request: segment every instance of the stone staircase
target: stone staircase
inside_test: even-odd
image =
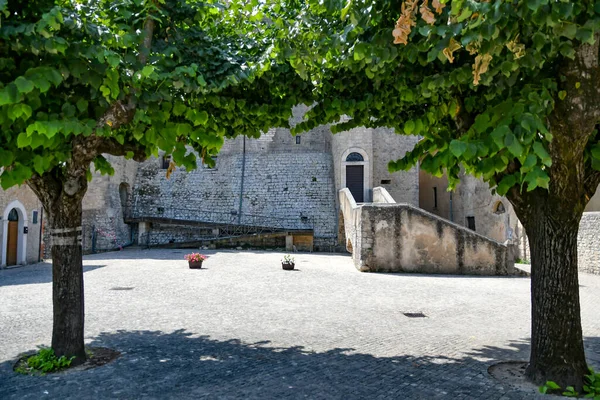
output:
[[[339,196],[342,217],[339,222],[344,225],[340,230],[347,248],[352,254],[355,266],[361,271],[380,272],[400,272],[440,274],[491,275],[526,275],[524,271],[516,268],[508,247],[464,227],[408,204],[398,204],[384,188],[378,187],[373,189],[373,203],[357,204],[347,188],[340,191]]]

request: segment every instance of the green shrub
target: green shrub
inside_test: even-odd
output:
[[[582,397],[596,400],[600,400],[600,373],[595,373],[593,369],[589,367],[589,374],[585,376]],[[561,389],[559,385],[552,381],[547,381],[545,385],[541,386],[539,389],[541,393],[554,392],[558,393]],[[568,386],[562,393],[563,396],[570,397],[578,397],[579,393],[571,386]]]
[[[69,367],[72,361],[75,357],[68,358],[64,356],[56,357],[53,349],[49,348],[41,348],[38,353],[29,357],[25,360],[21,361],[15,369],[16,372],[24,374],[35,373],[39,373],[44,374],[50,372],[55,372]]]

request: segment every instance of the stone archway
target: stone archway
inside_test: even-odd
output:
[[[13,246],[12,240],[14,239],[13,235],[16,235],[16,256],[14,260],[10,260],[12,264],[22,264],[26,264],[27,257],[27,237],[26,228],[28,228],[27,212],[22,203],[17,200],[10,203],[4,210],[2,222],[2,256],[0,265],[7,266],[8,261],[9,237],[10,236],[11,241],[10,245]],[[16,229],[14,226],[14,222],[16,222]]]

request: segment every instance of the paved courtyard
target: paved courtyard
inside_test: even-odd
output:
[[[470,277],[358,273],[347,255],[296,254],[296,272],[280,270],[281,253],[212,251],[203,270],[188,270],[183,250],[130,250],[85,257],[86,340],[90,345],[110,347],[123,353],[116,361],[98,368],[38,377],[20,376],[11,372],[17,355],[50,343],[52,318],[51,301],[51,268],[48,263],[0,271],[0,399],[91,398],[195,398],[436,399],[530,399],[538,395],[518,389],[494,380],[486,371],[490,365],[503,360],[524,360],[528,357],[529,317],[529,278]],[[600,367],[600,276],[581,275],[582,316],[587,355],[592,364]],[[403,313],[424,313],[426,318],[409,318]]]

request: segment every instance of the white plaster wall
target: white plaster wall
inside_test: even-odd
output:
[[[34,193],[25,185],[21,185],[23,186],[11,188],[5,191],[0,189],[0,217],[2,217],[2,221],[0,221],[0,264],[4,265],[6,258],[6,251],[7,233],[6,229],[8,225],[4,218],[4,212],[7,215],[10,210],[15,204],[15,200],[21,204],[25,212],[27,221],[28,233],[25,241],[22,227],[23,229],[25,223],[20,224],[19,234],[22,238],[20,243],[25,243],[24,257],[22,249],[21,258],[25,261],[22,263],[34,263],[38,261],[39,257],[39,244],[42,213],[42,206]],[[33,211],[38,211],[38,221],[34,225],[32,219]]]

